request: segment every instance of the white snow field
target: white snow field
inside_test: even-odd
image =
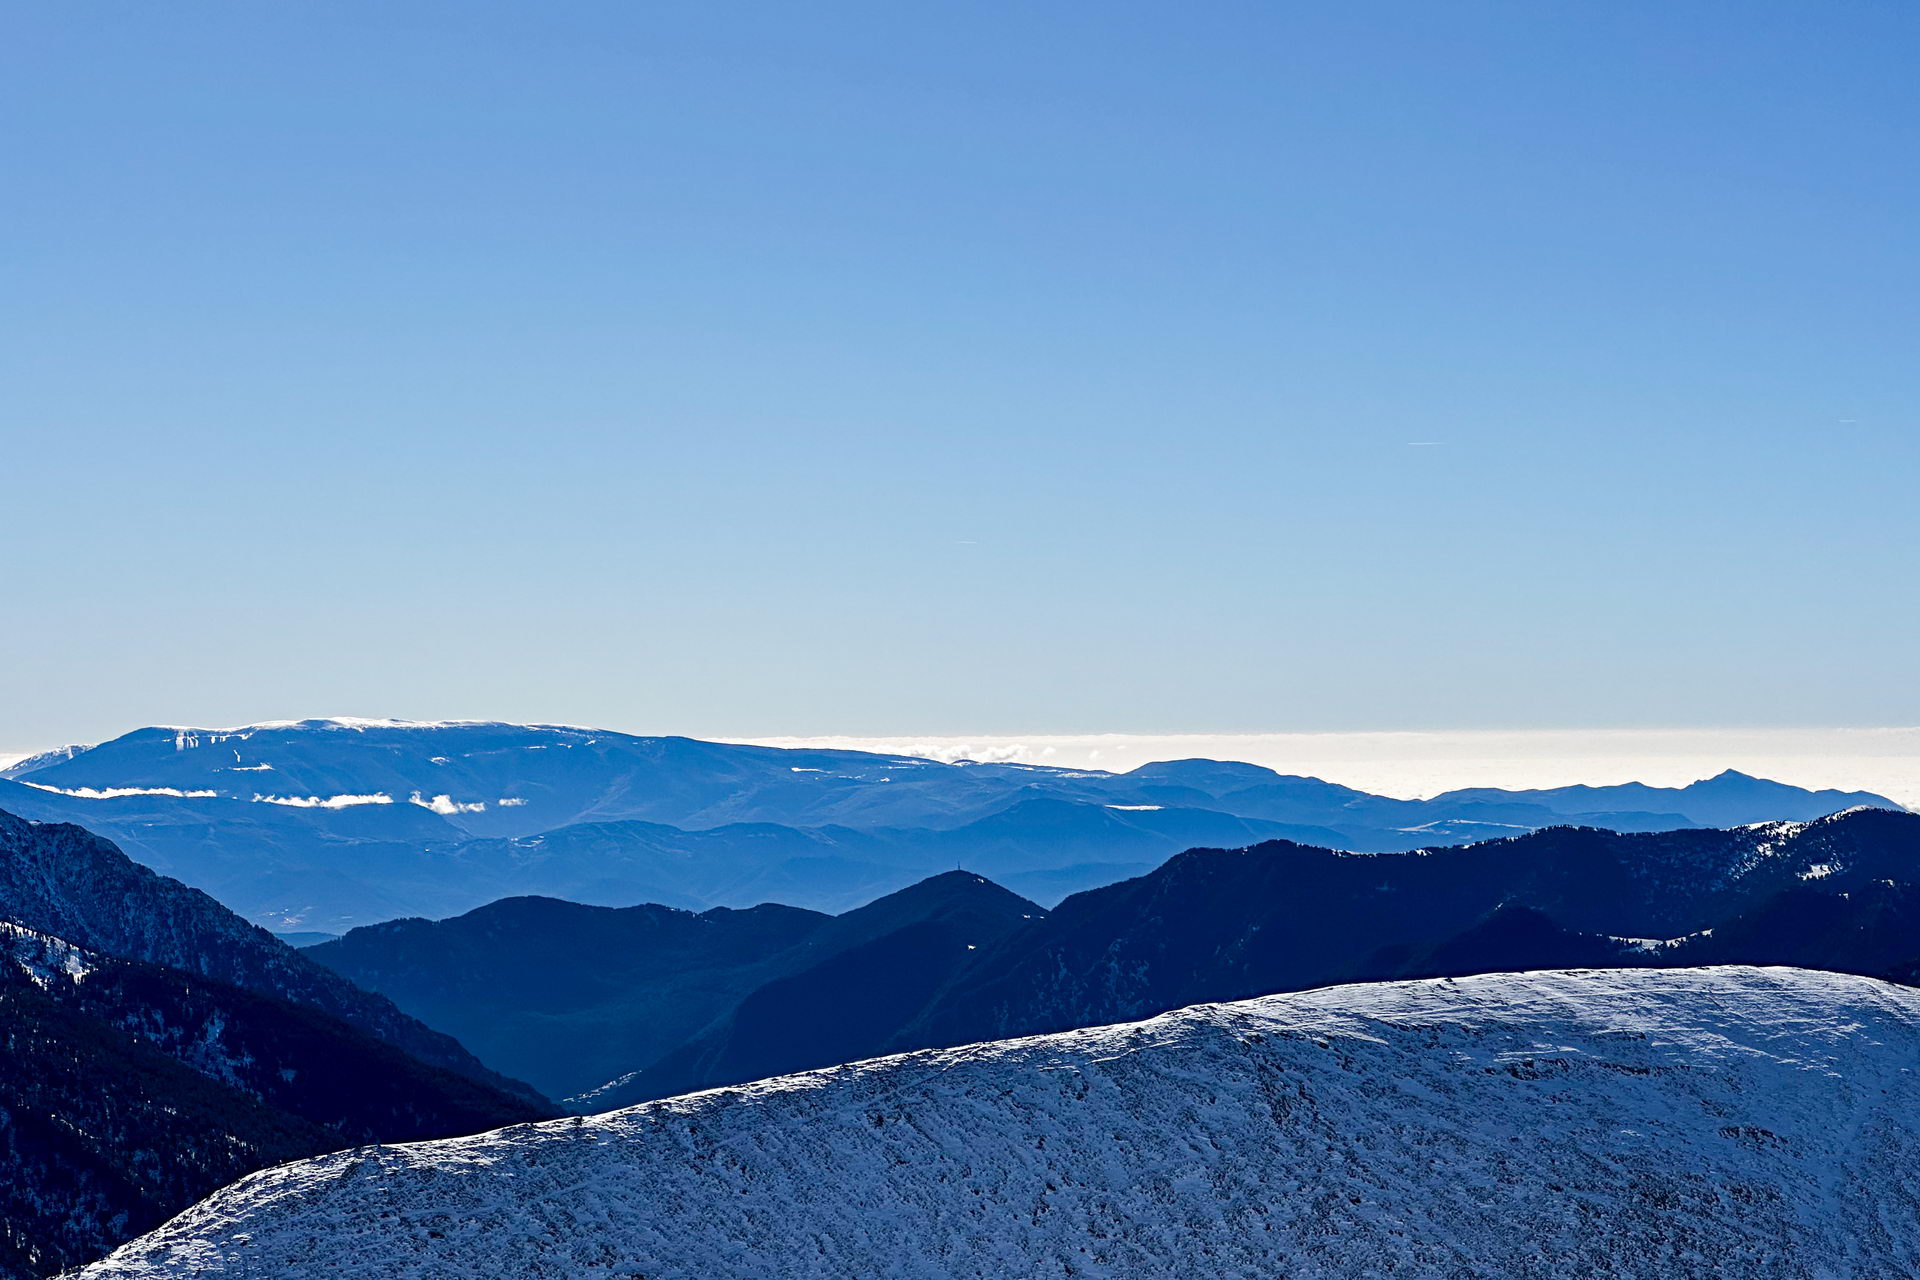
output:
[[[87,1277],[230,1276],[300,1278],[753,1277],[1256,1277],[1435,1280],[1475,1277],[1913,1277],[1920,1269],[1920,991],[1825,972],[1731,967],[1672,971],[1567,971],[1355,986],[1181,1010],[1140,1023],[900,1056],[469,1138],[339,1153],[252,1175],[81,1273]]]

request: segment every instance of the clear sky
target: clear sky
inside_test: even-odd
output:
[[[97,737],[145,722],[229,723],[301,715],[489,716],[721,736],[1920,724],[1913,655],[1919,623],[1920,6],[1900,2],[996,3],[144,3],[22,0],[0,13],[0,518],[0,750]]]

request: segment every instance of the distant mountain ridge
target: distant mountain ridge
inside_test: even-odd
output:
[[[1872,793],[1832,790],[1810,791],[1728,769],[1717,775],[1677,788],[1630,783],[1607,786],[1575,785],[1550,789],[1505,791],[1489,788],[1459,789],[1436,796],[1433,803],[1455,804],[1538,805],[1564,817],[1586,815],[1609,809],[1678,813],[1705,827],[1727,827],[1761,821],[1807,821],[1857,806],[1900,809],[1900,805]],[[1752,816],[1763,809],[1770,814],[1765,819]]]
[[[146,728],[86,749],[66,748],[15,764],[0,781],[0,807],[38,820],[76,822],[109,836],[144,863],[205,890],[251,919],[277,929],[334,932],[388,918],[455,915],[499,898],[533,894],[618,906],[651,901],[698,910],[768,901],[839,912],[958,864],[1042,902],[1139,874],[1185,848],[1281,839],[1377,853],[1464,842],[1572,822],[1631,831],[1816,817],[1860,804],[1897,807],[1871,793],[1810,792],[1729,773],[1686,788],[1610,787],[1515,793],[1475,789],[1423,801],[1394,799],[1242,763],[1195,760],[1152,763],[1123,774],[1004,763],[951,763],[862,752],[768,748],[560,726],[335,719],[279,722],[226,729]]]

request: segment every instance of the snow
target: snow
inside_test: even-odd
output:
[[[613,732],[588,726],[547,723],[523,723],[486,719],[417,720],[394,718],[341,716],[270,720],[222,728],[170,725],[157,725],[152,727],[174,732],[178,749],[200,745],[200,740],[217,741],[227,738],[244,738],[254,732],[292,729],[325,728],[358,731],[391,729],[396,730],[430,730],[470,727],[493,727],[590,732]]]
[[[13,962],[34,983],[46,991],[56,981],[80,982],[91,972],[98,958],[62,939],[0,919],[0,956]]]
[[[1751,1277],[1772,1280],[1915,1275],[1920,1264],[1920,993],[1867,979],[1784,969],[1717,968],[1662,971],[1574,971],[1342,987],[1179,1011],[1141,1023],[895,1057],[463,1139],[337,1153],[253,1175],[81,1273],[89,1279],[268,1275],[287,1280],[425,1280],[429,1278],[1082,1276],[1118,1280],[1224,1277]]]
[[[68,760],[92,748],[89,744],[71,744],[44,750],[17,752],[0,752],[0,773],[21,766],[32,768],[44,767],[64,760]]]

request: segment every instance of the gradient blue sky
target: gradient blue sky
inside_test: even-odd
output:
[[[779,4],[27,3],[0,14],[4,600],[0,631],[0,749],[96,737],[144,722],[228,723],[295,715],[495,716],[722,735],[1916,723],[1920,279],[1920,7],[1903,3]]]

